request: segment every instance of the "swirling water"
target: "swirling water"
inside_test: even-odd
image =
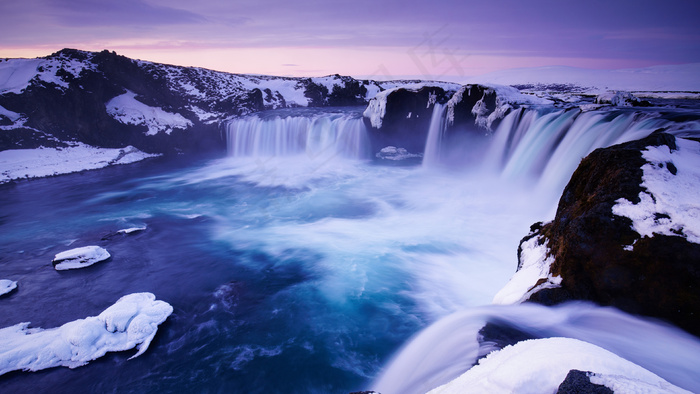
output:
[[[204,158],[189,162],[160,160],[1,186],[0,277],[19,281],[19,290],[0,300],[0,327],[30,320],[33,327],[53,328],[72,320],[95,315],[125,294],[147,290],[176,308],[145,355],[126,361],[131,354],[111,354],[75,370],[58,368],[32,373],[16,372],[0,377],[1,391],[108,392],[265,392],[313,393],[346,392],[368,388],[401,345],[430,323],[465,308],[487,304],[515,271],[517,243],[533,222],[551,218],[559,193],[535,188],[540,174],[515,177],[494,176],[494,172],[443,166],[390,166],[378,165],[363,154],[363,137],[355,116],[335,116],[285,122],[330,125],[331,134],[298,131],[294,149],[275,150],[292,141],[258,120],[246,119],[248,129],[274,130],[276,137],[257,140],[253,131],[242,137],[254,147],[228,157]],[[94,244],[104,246],[113,259],[82,270],[57,273],[51,266],[53,255],[68,248]],[[128,235],[113,235],[118,229],[146,226],[145,230]],[[332,126],[340,123],[355,129],[349,134]],[[275,115],[269,122],[287,118]]]

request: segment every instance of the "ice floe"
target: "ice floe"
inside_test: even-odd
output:
[[[86,246],[69,250],[56,254],[53,260],[54,268],[57,270],[65,270],[83,268],[105,260],[111,257],[107,250],[98,246]]]
[[[0,279],[0,296],[8,293],[17,288],[17,283],[18,282],[7,279]]]
[[[30,323],[26,322],[0,329],[0,375],[16,370],[35,371],[60,366],[75,368],[85,365],[89,362],[103,356],[108,352],[123,351],[136,347],[138,351],[130,359],[137,357],[145,352],[156,334],[158,326],[166,320],[173,310],[172,306],[166,302],[157,300],[152,293],[135,293],[124,296],[97,316],[76,320],[53,329],[29,328]]]

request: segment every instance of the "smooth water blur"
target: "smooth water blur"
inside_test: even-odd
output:
[[[490,350],[487,343],[480,344],[477,339],[479,330],[488,322],[514,327],[534,338],[564,337],[578,339],[604,348],[652,372],[673,384],[693,392],[700,391],[700,339],[668,324],[651,319],[635,317],[608,307],[599,307],[588,303],[572,302],[553,307],[531,304],[505,306],[495,305],[470,308],[457,312],[438,321],[414,337],[388,366],[383,374],[374,384],[373,389],[379,392],[413,394],[424,393],[456,378],[473,366],[478,356],[486,354]]]
[[[234,392],[343,393],[367,388],[403,343],[431,323],[460,310],[488,304],[515,271],[517,245],[533,222],[551,219],[572,160],[602,140],[585,132],[577,133],[596,142],[569,155],[558,151],[574,149],[583,137],[570,140],[562,125],[583,120],[595,125],[609,121],[593,115],[580,115],[573,121],[535,111],[507,117],[488,143],[492,150],[476,149],[461,154],[492,158],[475,167],[442,160],[460,156],[440,144],[440,135],[430,135],[432,158],[423,166],[385,166],[365,159],[366,132],[356,112],[276,112],[238,120],[229,129],[230,157],[203,159],[187,163],[159,160],[0,186],[0,279],[18,280],[18,290],[0,299],[0,328],[28,321],[35,327],[51,328],[87,316],[95,316],[125,294],[149,291],[175,308],[144,355],[127,361],[132,352],[111,354],[75,370],[59,368],[33,373],[11,373],[0,377],[2,391],[105,392]],[[58,272],[50,265],[55,253],[85,245],[105,246],[113,258],[82,270]],[[542,175],[557,165],[539,156],[553,154],[563,170],[549,180]],[[115,232],[133,226],[147,229],[126,236]],[[536,138],[538,121],[548,131],[549,138]]]
[[[183,168],[156,162],[2,185],[2,233],[0,237],[0,277],[19,281],[19,290],[0,300],[0,327],[28,321],[35,327],[52,328],[72,320],[97,315],[124,294],[149,290],[175,307],[175,312],[161,327],[151,347],[142,357],[125,361],[133,353],[111,354],[76,370],[59,368],[33,373],[13,373],[0,377],[0,382],[7,391],[86,391],[151,392],[174,391],[219,392],[344,392],[366,388],[392,354],[408,338],[430,322],[465,306],[487,304],[514,271],[517,241],[547,209],[547,204],[532,204],[528,194],[487,178],[415,167],[392,167],[337,157],[319,163],[306,155],[287,157],[230,157],[197,162]],[[81,270],[56,272],[50,263],[55,254],[70,248],[94,244],[104,246],[113,259]],[[129,235],[113,235],[119,229],[145,226],[147,230]]]

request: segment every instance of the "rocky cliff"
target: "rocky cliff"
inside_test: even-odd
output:
[[[507,296],[520,276],[536,272],[521,299],[549,305],[569,300],[587,300],[616,307],[626,312],[662,318],[700,337],[700,294],[700,192],[697,186],[700,182],[700,142],[676,137],[659,131],[643,139],[597,150],[583,160],[567,185],[559,202],[555,218],[552,222],[534,225],[531,232],[520,244],[518,273],[498,296],[496,301],[518,301]]]
[[[215,150],[223,150],[225,146],[221,138],[220,123],[225,119],[267,109],[301,106],[365,105],[370,97],[383,89],[374,81],[361,81],[337,75],[317,78],[292,78],[229,74],[205,69],[174,66],[134,60],[106,51],[97,53],[65,49],[42,59],[0,59],[0,150],[44,147],[65,147],[78,142],[103,148],[123,148],[130,145],[150,153],[172,153]]]

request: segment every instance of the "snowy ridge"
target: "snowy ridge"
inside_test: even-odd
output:
[[[636,205],[623,198],[616,201],[613,211],[615,215],[627,217],[633,220],[632,228],[643,237],[651,237],[655,234],[685,237],[689,242],[700,243],[700,190],[697,186],[700,182],[700,143],[676,137],[677,150],[671,151],[668,146],[648,147],[641,155],[649,163],[642,166],[643,174],[641,186],[647,190],[639,193],[640,202]],[[626,250],[632,250],[634,245],[627,245]]]
[[[166,320],[173,311],[172,306],[163,301],[156,300],[152,293],[135,293],[124,296],[97,316],[73,321],[54,329],[31,328],[27,322],[0,329],[0,375],[16,370],[35,371],[60,366],[75,368],[85,365],[89,362],[103,356],[108,352],[123,351],[136,347],[138,351],[129,359],[137,357],[145,352],[156,334],[158,326]]]

